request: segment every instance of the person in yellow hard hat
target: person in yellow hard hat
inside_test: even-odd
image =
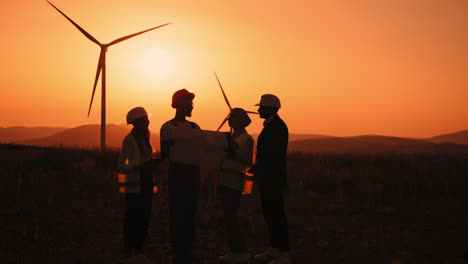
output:
[[[245,263],[250,259],[250,255],[247,251],[247,249],[243,234],[238,221],[238,210],[240,206],[240,202],[244,186],[245,176],[245,170],[252,165],[254,141],[252,137],[246,132],[246,127],[252,122],[245,110],[238,108],[234,108],[231,112],[228,118],[229,126],[233,129],[232,138],[234,142],[225,159],[221,162],[220,175],[220,184],[219,189],[224,217],[226,231],[228,240],[229,250],[225,255],[219,258],[220,262],[225,263]]]
[[[161,126],[160,133],[161,158],[169,160],[168,177],[169,205],[170,213],[170,231],[171,253],[175,260],[171,263],[182,264],[191,263],[194,259],[192,251],[195,240],[195,218],[198,201],[198,195],[200,183],[200,168],[199,164],[191,164],[180,162],[180,157],[185,156],[185,146],[180,147],[183,143],[176,141],[175,132],[178,128],[185,128],[189,130],[200,130],[200,127],[194,122],[187,120],[187,118],[192,116],[194,94],[189,92],[185,88],[177,91],[173,94],[171,107],[176,110],[174,118],[166,122]],[[175,148],[174,146],[179,146],[179,148]]]
[[[125,213],[123,227],[123,232],[124,252],[121,258],[125,258],[134,255],[140,254],[143,248],[144,241],[146,237],[151,214],[154,181],[152,175],[152,166],[155,162],[151,160],[153,149],[150,141],[149,122],[147,111],[142,107],[135,107],[128,112],[126,119],[128,124],[132,124],[133,128],[129,134],[124,138],[118,163],[119,181],[119,192],[125,193]]]
[[[270,237],[271,248],[265,252],[254,256],[255,260],[262,263],[279,264],[287,264],[291,263],[289,252],[288,226],[284,206],[283,192],[286,186],[286,159],[288,140],[288,127],[278,114],[278,111],[281,106],[280,100],[277,96],[270,94],[263,94],[257,106],[259,106],[258,111],[261,119],[265,119],[263,129],[258,137],[257,146],[256,161],[249,172],[254,174],[254,180],[259,187],[260,193],[262,213],[267,224]]]

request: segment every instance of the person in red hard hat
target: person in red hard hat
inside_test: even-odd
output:
[[[182,89],[175,92],[172,97],[172,102],[171,106],[176,109],[180,106],[193,106],[193,102],[192,102],[196,94],[188,92],[186,89]],[[191,111],[186,113],[189,118],[191,115]]]
[[[133,128],[129,134],[124,138],[118,163],[119,179],[119,192],[125,194],[125,212],[123,229],[124,254],[120,257],[124,259],[134,255],[142,254],[143,244],[147,234],[151,213],[154,183],[152,173],[152,155],[153,149],[150,140],[150,134],[148,129],[149,121],[147,111],[142,107],[135,107],[129,111],[126,118],[127,124],[132,124]]]
[[[170,219],[170,232],[171,252],[173,255],[175,264],[182,263],[192,263],[193,258],[192,251],[195,240],[195,217],[198,200],[198,194],[200,182],[200,169],[199,165],[189,164],[178,162],[180,156],[184,156],[184,149],[172,147],[180,143],[174,137],[174,130],[178,128],[185,128],[189,129],[200,130],[200,127],[195,123],[185,119],[192,116],[194,94],[189,92],[185,88],[177,91],[173,94],[171,106],[176,109],[175,117],[163,124],[160,130],[161,150],[161,158],[169,160],[168,179],[169,197]]]

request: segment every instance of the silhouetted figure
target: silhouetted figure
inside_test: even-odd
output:
[[[174,137],[174,131],[176,128],[201,129],[196,123],[186,120],[186,117],[190,117],[193,109],[193,98],[196,96],[185,89],[174,92],[172,99],[172,107],[176,109],[175,117],[163,124],[160,131],[161,147],[161,159],[169,159],[168,179],[170,218],[170,233],[171,249],[174,256],[175,263],[191,263],[193,258],[192,251],[195,240],[195,217],[198,201],[198,196],[200,181],[200,169],[199,165],[187,164],[176,162],[179,156],[184,156],[183,149],[173,147],[179,143]]]
[[[154,182],[152,175],[152,147],[150,141],[150,134],[148,128],[149,122],[147,113],[143,107],[136,107],[129,111],[127,115],[127,124],[131,124],[134,126],[131,132],[124,138],[118,164],[119,178],[119,192],[125,193],[125,213],[123,229],[124,253],[123,258],[141,253],[144,241],[146,237],[151,214]]]
[[[229,125],[233,130],[232,136],[233,141],[225,159],[222,161],[220,171],[220,186],[219,188],[224,216],[225,225],[229,248],[230,251],[220,258],[221,263],[241,263],[248,262],[250,255],[247,251],[247,249],[243,234],[238,221],[238,211],[245,181],[245,170],[252,165],[254,140],[247,132],[245,128],[252,122],[246,112],[240,108],[234,108],[231,112],[228,118]]]
[[[249,172],[254,173],[254,180],[259,186],[261,201],[261,206],[264,217],[267,224],[270,237],[271,247],[267,252],[254,256],[256,260],[263,263],[279,264],[280,263],[290,263],[287,219],[285,214],[283,194],[286,184],[286,159],[288,140],[288,130],[287,126],[277,113],[281,106],[279,98],[270,94],[263,94],[257,106],[259,106],[258,112],[261,118],[265,119],[264,123],[264,127],[258,138],[257,147],[256,162]]]

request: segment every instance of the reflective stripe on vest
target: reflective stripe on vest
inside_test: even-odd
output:
[[[220,171],[220,184],[237,190],[242,191],[244,186],[245,176],[245,170],[252,164],[240,160],[234,159],[227,159],[222,161]],[[236,138],[235,141],[238,145],[240,149],[248,146],[247,145],[251,138],[246,132]]]
[[[119,189],[119,193],[136,193],[140,192],[140,174],[138,169],[136,169],[126,174],[119,173],[118,177]],[[128,159],[124,162],[132,167],[140,163],[140,152],[136,140],[131,133],[131,141],[134,149],[133,154],[134,155],[133,159],[132,164],[130,164]]]

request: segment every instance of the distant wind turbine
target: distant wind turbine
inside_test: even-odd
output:
[[[102,86],[101,107],[101,150],[104,151],[106,142],[106,60],[106,54],[108,47],[149,31],[165,26],[172,23],[163,24],[143,31],[142,31],[129,35],[119,38],[107,44],[103,44],[101,43],[88,33],[71,19],[55,6],[51,2],[46,1],[69,21],[82,33],[90,40],[100,46],[101,50],[98,62],[97,70],[93,88],[92,95],[88,111],[88,118],[89,116],[98,80],[102,71],[102,77],[101,82]]]
[[[221,88],[222,93],[226,103],[229,109],[229,112],[225,119],[222,122],[216,131],[219,131],[226,122],[228,119],[233,109],[230,104],[228,99],[225,93],[221,83],[215,71],[214,73],[216,78],[220,88]],[[250,111],[246,111],[247,113],[254,114],[258,114],[258,112]]]

